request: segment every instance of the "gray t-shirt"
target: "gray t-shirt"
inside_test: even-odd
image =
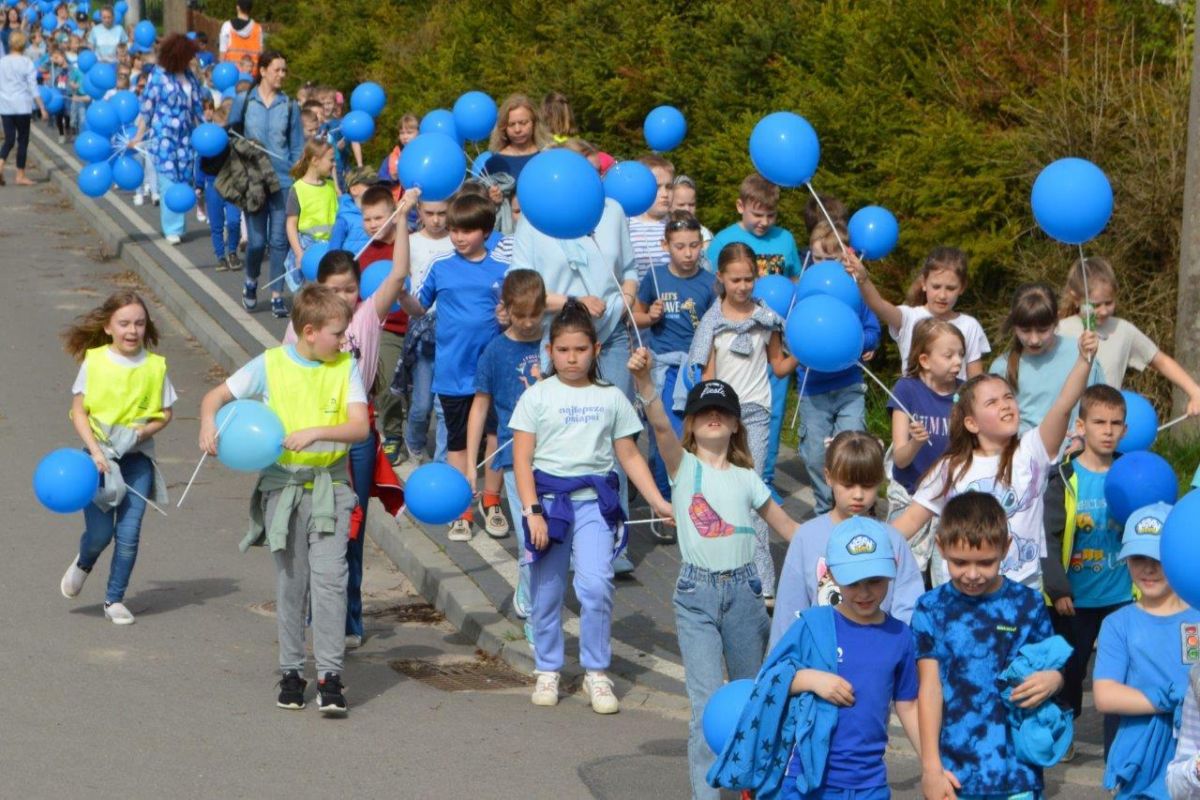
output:
[[[1147,336],[1127,320],[1110,316],[1096,331],[1100,338],[1097,356],[1106,383],[1120,390],[1126,371],[1131,367],[1142,372],[1159,352],[1158,346]],[[1083,334],[1082,318],[1077,315],[1060,320],[1057,329],[1058,334],[1077,338]]]

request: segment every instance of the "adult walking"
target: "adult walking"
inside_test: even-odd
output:
[[[230,127],[255,142],[269,154],[271,165],[278,179],[279,189],[268,194],[263,207],[245,215],[248,235],[242,303],[248,311],[257,307],[258,282],[264,255],[269,247],[270,279],[272,290],[272,314],[283,319],[289,312],[283,297],[281,282],[289,246],[286,230],[286,199],[293,182],[289,168],[299,160],[304,147],[304,136],[299,112],[294,103],[281,89],[287,74],[287,61],[280,52],[268,50],[260,58],[258,83],[235,99],[229,120]]]
[[[100,20],[88,33],[87,40],[98,60],[113,63],[118,62],[118,47],[122,44],[128,44],[129,39],[127,33],[123,27],[115,22],[114,7],[105,5],[100,11]]]
[[[48,116],[37,89],[36,69],[32,61],[24,55],[26,35],[19,31],[12,31],[9,38],[8,54],[0,58],[0,119],[3,125],[4,142],[0,150],[0,186],[5,185],[4,174],[4,164],[14,146],[17,150],[15,184],[25,186],[34,183],[26,177],[25,168],[33,108],[35,102],[43,117]]]
[[[237,0],[235,17],[224,22],[221,27],[218,42],[220,59],[238,64],[245,57],[249,57],[257,67],[263,48],[263,27],[251,18],[252,8],[252,0]]]
[[[194,153],[191,148],[190,137],[194,128],[204,121],[204,88],[188,67],[200,48],[196,42],[180,34],[173,34],[165,39],[160,46],[157,65],[151,73],[143,93],[135,144],[147,139],[156,175],[159,194],[164,198],[175,183],[189,183],[194,173]],[[160,203],[160,222],[164,237],[170,244],[179,244],[186,229],[186,214],[172,212],[165,201]]]

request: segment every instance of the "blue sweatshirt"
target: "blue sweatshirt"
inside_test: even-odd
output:
[[[340,196],[338,208],[329,242],[329,250],[346,250],[357,254],[368,242],[370,238],[363,226],[362,210],[348,192]]]

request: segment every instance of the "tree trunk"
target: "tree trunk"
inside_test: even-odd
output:
[[[165,0],[163,8],[163,26],[164,34],[169,35],[173,33],[182,34],[188,32],[188,5],[187,0]]]
[[[1189,107],[1182,230],[1178,276],[1175,357],[1191,376],[1200,375],[1200,68],[1200,35],[1195,35],[1192,59],[1192,71]],[[1187,396],[1177,389],[1174,393],[1174,415],[1182,414],[1186,408]]]

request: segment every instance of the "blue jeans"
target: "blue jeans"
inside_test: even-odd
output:
[[[363,557],[368,505],[376,467],[377,441],[375,431],[371,430],[366,439],[351,446],[348,457],[352,484],[362,515],[362,519],[358,538],[348,540],[346,554],[348,573],[347,585],[346,634],[363,636],[361,585],[363,573]]]
[[[767,449],[763,465],[762,478],[770,490],[775,493],[773,481],[780,443],[786,400],[791,379],[791,375],[777,377],[768,363],[768,376],[771,389],[771,416],[767,444]]]
[[[266,204],[255,213],[246,213],[248,240],[245,263],[245,276],[248,281],[258,283],[264,255],[269,246],[270,271],[269,280],[276,281],[282,278],[284,265],[289,248],[286,232],[286,190],[281,190],[268,196]],[[271,291],[281,293],[283,287],[274,282]]]
[[[866,387],[864,383],[857,383],[822,394],[805,396],[800,399],[801,421],[799,450],[814,491],[814,514],[819,515],[826,513],[832,508],[832,493],[824,478],[825,441],[844,431],[865,430],[865,397]]]
[[[807,793],[800,793],[796,788],[794,775],[785,778],[781,787],[780,800],[890,800],[891,796],[890,790],[887,786],[858,789],[846,789],[834,787],[823,787]]]
[[[436,416],[435,460],[440,462],[445,460],[447,434],[441,407],[435,398],[432,389],[434,358],[418,356],[411,373],[412,385],[405,437],[407,447],[415,453],[424,451],[427,445],[429,416],[432,411]]]
[[[705,776],[716,758],[703,737],[702,716],[709,699],[725,682],[723,666],[728,670],[729,681],[754,677],[761,666],[769,634],[770,623],[762,597],[762,584],[753,563],[725,572],[713,572],[685,562],[681,566],[673,598],[678,639],[685,672],[686,689],[691,709],[688,746],[689,772],[694,800],[717,800],[720,792],[707,784]]]
[[[170,210],[165,198],[169,189],[177,183],[163,172],[157,172],[158,192],[163,199],[160,203],[160,224],[164,236],[174,235],[181,236],[186,232],[186,213],[177,213]]]
[[[105,599],[106,603],[121,602],[124,597],[137,556],[142,521],[146,507],[146,502],[129,491],[120,504],[112,511],[102,511],[94,504],[90,503],[84,508],[85,530],[80,541],[78,561],[79,567],[90,572],[104,550],[115,537],[115,545]],[[118,461],[126,485],[149,498],[153,487],[154,473],[152,461],[142,453],[129,453]]]
[[[206,210],[215,257],[219,260],[226,255],[235,253],[240,242],[240,231],[241,211],[237,206],[225,200],[215,189],[215,176],[205,176],[203,185]]]
[[[649,466],[657,486],[663,497],[669,501],[671,497],[670,478],[667,473],[666,467],[659,453],[652,428],[647,425],[647,430],[649,438]],[[682,437],[683,416],[672,410],[674,388],[678,374],[678,367],[673,366],[667,368],[664,381],[664,386],[660,395],[669,420],[677,436]]]

